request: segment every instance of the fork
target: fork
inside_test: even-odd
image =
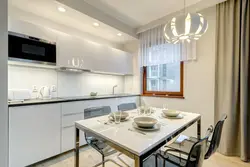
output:
[[[130,129],[130,128],[127,130],[134,132],[140,133],[141,134],[146,135],[146,133],[136,130]]]

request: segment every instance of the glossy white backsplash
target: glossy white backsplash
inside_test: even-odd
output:
[[[112,94],[112,89],[113,85],[119,85],[115,89],[115,93],[124,93],[124,76],[118,76],[101,74],[85,73],[72,73],[58,72],[53,69],[45,69],[39,68],[25,67],[9,65],[8,68],[8,89],[27,89],[31,91],[34,85],[37,86],[38,90],[43,86],[50,86],[56,85],[57,91],[51,94],[54,97],[83,96],[88,95],[92,92],[98,92],[99,95],[108,94]],[[36,97],[37,93],[32,93],[32,98]]]

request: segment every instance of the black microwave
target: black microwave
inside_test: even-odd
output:
[[[26,35],[13,32],[9,32],[8,36],[9,52],[9,60],[26,62],[43,64],[50,65],[56,65],[56,43],[33,37]]]

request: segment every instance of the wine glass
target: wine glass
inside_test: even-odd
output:
[[[168,109],[168,105],[167,104],[163,104],[163,109]]]

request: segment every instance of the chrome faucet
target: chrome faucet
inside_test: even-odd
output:
[[[113,90],[112,94],[114,95],[115,91],[115,88],[118,86],[116,85],[113,86]]]

